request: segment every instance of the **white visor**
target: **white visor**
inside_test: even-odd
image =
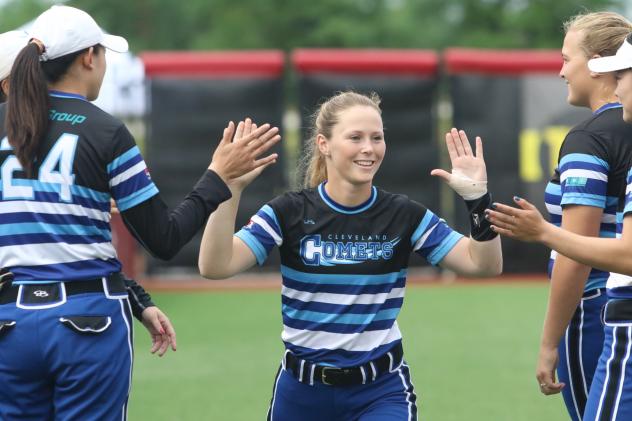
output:
[[[632,68],[632,34],[625,39],[623,43],[619,48],[614,56],[609,56],[592,59],[588,61],[588,67],[590,71],[600,73],[607,73]]]

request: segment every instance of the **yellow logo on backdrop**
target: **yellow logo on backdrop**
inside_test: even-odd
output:
[[[559,150],[564,139],[571,127],[565,126],[550,126],[542,129],[526,129],[521,132],[519,140],[519,169],[521,181],[534,183],[549,179],[557,165]],[[546,146],[548,151],[548,167],[545,172],[540,158],[542,146]]]

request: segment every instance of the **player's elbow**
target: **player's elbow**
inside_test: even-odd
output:
[[[470,275],[478,278],[485,278],[498,276],[502,274],[503,267],[503,263],[502,259],[498,259],[500,260],[486,262],[486,264],[480,266]]]
[[[207,279],[216,280],[220,280],[228,278],[230,275],[220,270],[220,268],[216,265],[212,264],[212,262],[209,262],[204,259],[199,259],[198,264],[198,268],[201,276]]]

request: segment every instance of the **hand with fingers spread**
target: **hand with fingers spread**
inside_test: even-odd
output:
[[[542,237],[551,225],[546,221],[536,207],[524,199],[516,196],[513,201],[520,207],[517,208],[498,203],[491,204],[492,209],[486,211],[486,217],[492,225],[492,229],[502,235],[512,238],[528,242],[542,242]]]
[[[169,319],[158,307],[153,306],[151,307],[147,307],[142,313],[142,323],[148,331],[152,339],[152,346],[150,350],[152,354],[157,353],[158,356],[162,357],[170,346],[174,352],[177,348],[176,339],[176,333]]]
[[[279,129],[266,124],[252,130],[252,121],[248,118],[236,127],[232,121],[224,130],[222,138],[214,153],[209,169],[214,171],[227,183],[248,173],[255,169],[275,163],[279,155],[274,153],[261,158],[257,158],[280,140]],[[248,126],[248,133],[244,132]]]
[[[483,153],[482,141],[480,137],[476,137],[476,154],[473,153],[465,131],[452,128],[450,132],[446,133],[446,144],[450,158],[452,167],[451,173],[441,169],[435,169],[431,171],[431,175],[440,177],[465,200],[475,200],[487,193],[487,176]]]
[[[556,376],[555,372],[557,368],[559,360],[559,354],[556,347],[550,348],[541,347],[536,372],[536,377],[538,381],[541,393],[545,395],[550,395],[560,393],[565,386],[565,384],[561,382],[556,382]]]
[[[227,182],[230,189],[234,191],[236,189],[241,191],[247,187],[253,180],[261,174],[264,169],[273,164],[276,163],[276,158],[265,163],[242,175]],[[237,141],[250,135],[258,129],[257,125],[249,119],[244,122],[240,122],[237,127],[233,142]],[[250,142],[254,142],[257,140],[253,140]]]

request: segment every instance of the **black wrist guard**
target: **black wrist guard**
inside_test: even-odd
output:
[[[485,217],[485,211],[491,204],[491,195],[488,193],[479,198],[474,200],[465,200],[465,203],[468,209],[471,228],[471,237],[477,241],[489,241],[496,237],[499,234],[491,230],[491,224]]]

